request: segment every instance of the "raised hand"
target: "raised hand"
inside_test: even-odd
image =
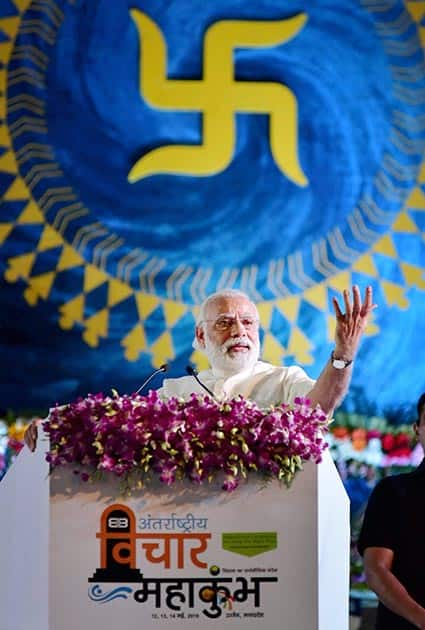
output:
[[[367,325],[370,313],[378,306],[373,303],[373,292],[371,286],[366,287],[364,299],[362,303],[359,287],[355,284],[352,289],[352,300],[351,302],[349,290],[344,290],[343,296],[345,312],[342,311],[337,299],[333,297],[333,302],[336,318],[335,343],[335,356],[347,360],[352,360],[355,356],[362,336]]]

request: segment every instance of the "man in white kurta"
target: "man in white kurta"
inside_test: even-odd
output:
[[[354,286],[352,304],[348,291],[344,291],[345,314],[341,311],[337,299],[333,299],[336,318],[335,348],[317,381],[312,380],[299,366],[274,366],[259,360],[260,351],[258,310],[245,294],[232,290],[226,290],[210,295],[200,307],[195,333],[194,347],[205,353],[212,367],[198,374],[199,383],[193,375],[172,379],[165,379],[159,392],[162,397],[179,396],[186,399],[193,393],[204,394],[206,389],[218,400],[230,399],[238,395],[254,401],[261,407],[282,403],[293,403],[297,395],[309,398],[313,405],[319,404],[327,414],[331,414],[346,393],[351,376],[353,361],[370,312],[375,306],[372,302],[372,288],[367,286],[364,302],[361,301],[359,288]]]
[[[199,379],[213,394],[216,399],[220,400],[233,398],[239,395],[254,401],[261,407],[266,407],[272,404],[287,403],[292,403],[297,396],[306,396],[315,385],[315,381],[308,377],[304,370],[297,366],[283,367],[278,367],[262,361],[257,361],[254,365],[230,376],[221,370],[214,368],[202,371],[198,375]],[[206,392],[191,375],[179,378],[165,379],[162,387],[159,391],[160,395],[166,397],[176,396],[187,399],[191,393],[205,394]]]
[[[353,286],[351,301],[348,289],[343,292],[345,312],[342,311],[337,300],[333,298],[336,319],[335,346],[330,358],[315,382],[298,366],[276,366],[260,361],[259,316],[256,306],[243,292],[232,290],[224,290],[211,295],[201,305],[196,324],[194,346],[206,354],[211,367],[198,375],[199,383],[193,375],[174,379],[165,379],[159,392],[162,397],[178,396],[187,399],[192,393],[203,394],[206,387],[214,398],[220,400],[231,399],[238,395],[254,401],[262,408],[274,404],[293,403],[297,396],[307,397],[313,406],[319,405],[327,415],[331,415],[346,393],[351,377],[353,362],[370,313],[377,306],[372,303],[372,288],[367,286],[363,303],[358,286]],[[25,440],[31,450],[35,449],[37,437],[37,426],[34,421],[26,431]]]

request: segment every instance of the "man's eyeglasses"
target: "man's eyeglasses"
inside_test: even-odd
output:
[[[205,322],[212,322],[214,329],[220,332],[224,332],[229,330],[239,322],[247,330],[254,330],[258,326],[259,320],[253,317],[249,316],[243,316],[238,318],[232,317],[223,316],[215,320],[202,320]]]

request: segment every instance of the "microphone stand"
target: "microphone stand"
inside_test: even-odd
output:
[[[185,367],[186,371],[189,375],[193,376],[200,386],[214,399],[216,399],[216,397],[212,391],[200,380],[196,371],[192,366],[189,365]]]
[[[136,395],[141,392],[156,375],[161,372],[166,372],[168,368],[167,364],[163,364],[150,375],[142,384],[137,390],[135,393]]]

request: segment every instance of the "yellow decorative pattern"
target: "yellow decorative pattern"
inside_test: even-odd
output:
[[[425,16],[425,2],[421,1],[408,1],[406,4],[408,10],[414,20],[419,24]]]
[[[175,355],[173,349],[173,344],[171,335],[169,331],[165,331],[157,340],[154,344],[152,344],[151,350],[153,358],[152,363],[155,368],[159,368],[163,364],[173,359]]]
[[[414,222],[407,213],[400,213],[393,225],[392,228],[394,232],[412,233],[418,232],[418,228]]]
[[[100,227],[82,228],[71,243],[64,239],[64,224],[89,211],[78,202],[72,190],[51,189],[40,203],[36,202],[32,193],[36,180],[57,167],[54,162],[45,161],[46,168],[32,171],[25,181],[19,174],[19,161],[25,159],[25,153],[17,157],[13,154],[10,134],[19,134],[24,125],[41,124],[35,115],[41,106],[33,101],[34,121],[22,120],[10,131],[5,124],[0,125],[0,145],[6,149],[0,160],[0,170],[15,177],[3,196],[3,203],[26,202],[15,221],[0,222],[0,245],[5,242],[16,225],[40,225],[40,236],[35,247],[23,254],[9,257],[4,277],[9,283],[24,282],[24,299],[34,308],[40,300],[47,300],[62,273],[78,267],[82,268],[79,288],[74,296],[59,307],[59,326],[65,331],[80,326],[83,340],[94,349],[108,336],[111,315],[126,299],[134,302],[135,324],[120,341],[127,361],[137,361],[143,353],[150,355],[152,364],[157,367],[175,357],[173,335],[181,320],[188,315],[194,320],[197,308],[178,300],[179,286],[192,271],[190,267],[178,269],[169,285],[176,299],[162,298],[149,289],[161,266],[161,261],[149,260],[142,250],[132,260],[131,255],[122,267],[122,274],[115,277],[84,257],[84,245]],[[335,323],[331,298],[352,284],[353,280],[364,285],[372,280],[378,284],[389,308],[409,308],[409,288],[425,290],[424,268],[405,261],[394,237],[400,234],[416,240],[424,233],[414,213],[425,211],[425,159],[420,169],[416,185],[385,234],[369,233],[361,213],[353,213],[351,229],[369,245],[361,253],[352,250],[337,232],[330,245],[345,264],[346,270],[330,273],[323,281],[313,282],[307,277],[296,253],[291,259],[291,273],[302,289],[295,295],[289,295],[285,286],[278,286],[280,261],[275,261],[269,284],[279,298],[259,301],[259,309],[265,332],[263,350],[264,359],[280,363],[288,354],[303,365],[313,364],[314,344],[299,327],[299,317],[303,304],[318,309],[323,315],[328,340],[332,341]],[[222,50],[214,44],[217,31],[211,31],[206,42],[205,60],[207,75],[215,79],[218,71],[227,73],[229,88],[226,98],[229,116],[243,108],[242,100],[257,111],[277,111],[277,102],[289,105],[291,110],[289,122],[276,116],[276,125],[290,131],[287,153],[279,155],[272,135],[272,146],[276,161],[285,173],[301,186],[307,182],[297,161],[296,126],[296,107],[292,95],[280,86],[279,99],[268,98],[267,84],[262,84],[263,95],[250,83],[239,96],[229,77],[232,73],[231,51],[239,39],[226,34],[226,23],[222,23],[225,45]],[[177,86],[165,79],[165,53],[156,28],[136,11],[133,16],[140,30],[156,41],[143,43],[161,49],[162,71],[152,76],[152,69],[145,68],[150,81],[173,93],[172,108],[193,108],[207,113],[212,92],[207,89],[201,103],[192,100],[189,81]],[[0,29],[9,36],[9,41],[0,43],[0,60],[7,68],[16,35],[30,0],[14,0],[21,17],[0,19]],[[230,122],[224,134],[217,134],[220,144],[198,169],[220,169],[229,157],[234,136]],[[295,20],[276,23],[268,44],[285,41],[303,27],[306,17],[298,16]],[[274,312],[287,321],[289,333],[288,342],[284,348],[271,330]],[[34,270],[40,257],[54,247],[61,250],[53,268],[39,273]],[[149,318],[161,310],[166,329],[155,339],[148,341]],[[147,262],[141,273],[141,288],[136,289],[130,284],[128,272],[133,260]],[[52,226],[47,219],[47,212],[55,200],[64,200],[70,203]],[[425,15],[425,2],[407,2],[407,8],[419,26]],[[389,280],[379,266],[382,256],[399,270],[399,281]],[[156,166],[137,165],[131,175],[132,181],[147,174],[149,168],[165,172],[162,156]],[[263,45],[267,38],[255,22],[249,35],[250,45]],[[105,301],[88,311],[89,297],[105,284]],[[153,93],[153,87],[141,82],[143,93],[157,103],[165,94]],[[201,369],[206,367],[206,357],[195,350],[189,358]],[[381,210],[369,203],[363,210],[367,216],[379,219]],[[7,86],[7,72],[0,68],[0,91],[5,94]],[[0,95],[0,118],[6,119],[6,98]],[[204,142],[210,152],[209,136],[217,133],[212,123]],[[231,287],[236,271],[228,269],[226,273],[227,283]],[[378,333],[379,327],[373,320],[367,332],[370,336]],[[409,149],[402,132],[393,139]],[[320,264],[326,266],[325,252],[320,251]],[[420,35],[425,45],[425,28],[418,26]],[[27,152],[43,152],[39,147],[27,147]],[[39,81],[38,74],[33,74],[29,79]],[[39,50],[38,63],[44,64]],[[25,29],[37,28],[27,23]],[[142,51],[142,66],[146,56]],[[218,154],[226,149],[227,155]]]
[[[285,175],[300,186],[305,186],[308,182],[298,162],[297,120],[297,105],[294,95],[285,85],[273,83],[238,82],[234,80],[233,52],[238,46],[251,47],[276,46],[295,36],[304,26],[307,18],[304,13],[283,21],[220,21],[213,24],[205,34],[203,81],[167,80],[167,60],[166,45],[159,27],[145,14],[135,9],[130,12],[138,29],[141,44],[140,73],[140,90],[145,100],[153,107],[172,110],[201,111],[203,115],[203,144],[199,146],[166,146],[153,150],[138,161],[130,171],[128,178],[131,183],[153,174],[164,173],[180,173],[193,176],[210,175],[224,170],[232,159],[235,143],[235,112],[270,113],[270,135],[271,149],[276,163]]]
[[[262,354],[265,360],[270,360],[273,356],[273,360],[277,363],[282,363],[287,352],[276,338],[276,337],[269,332],[264,335],[263,343]]]
[[[67,330],[71,329],[75,324],[83,322],[84,310],[84,295],[77,295],[77,296],[63,305],[59,307],[59,311],[60,315],[59,324],[62,329]]]
[[[312,353],[314,349],[313,345],[305,334],[297,327],[293,327],[287,349],[287,354],[295,356],[298,362],[304,365],[311,365],[314,361]]]
[[[141,353],[147,349],[147,345],[145,333],[142,324],[138,324],[122,339],[121,344],[125,350],[124,354],[128,361],[136,361],[140,357]]]
[[[373,258],[369,253],[365,255],[361,256],[358,260],[353,263],[353,270],[363,274],[374,278],[378,278],[378,272],[374,263]]]
[[[386,235],[378,240],[374,245],[372,249],[372,253],[379,253],[388,256],[392,258],[397,258],[397,253],[392,239],[390,235]]]
[[[276,308],[291,322],[295,322],[297,318],[299,310],[300,302],[300,298],[296,296],[292,296],[290,297],[275,301]]]

